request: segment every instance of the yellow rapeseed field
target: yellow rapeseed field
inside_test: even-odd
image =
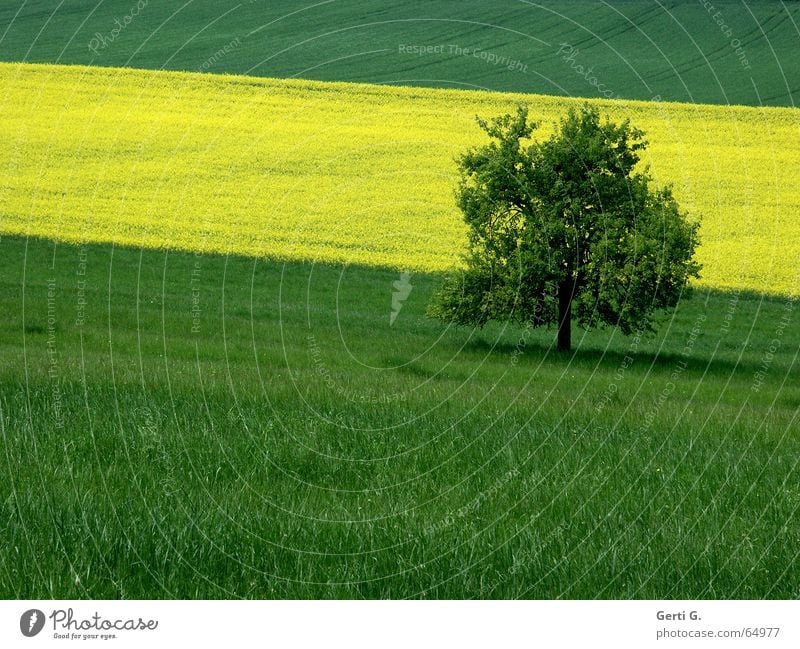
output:
[[[457,265],[466,235],[454,202],[455,156],[469,146],[485,141],[473,118],[512,111],[515,102],[525,101],[548,132],[553,121],[577,100],[538,96],[69,66],[0,63],[0,232],[41,236],[70,241],[88,241],[436,271]],[[616,119],[627,117],[646,132],[651,145],[646,156],[656,180],[672,183],[683,206],[702,220],[700,259],[704,266],[701,284],[788,293],[797,289],[800,246],[800,113],[797,109],[731,107],[631,101],[597,101],[601,109]]]

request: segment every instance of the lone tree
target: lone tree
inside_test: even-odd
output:
[[[640,152],[646,147],[642,132],[626,121],[620,124],[601,120],[598,110],[587,105],[579,110],[571,109],[548,140],[530,141],[531,135],[538,125],[528,121],[527,107],[519,106],[515,115],[506,115],[487,122],[479,118],[478,123],[493,141],[470,150],[458,160],[461,179],[455,196],[470,232],[466,268],[448,277],[429,305],[428,314],[448,322],[481,326],[491,319],[512,319],[534,326],[558,324],[558,350],[570,350],[572,316],[586,329],[602,324],[617,325],[625,335],[635,330],[651,330],[654,310],[675,306],[689,278],[699,276],[700,265],[693,261],[698,226],[683,215],[669,188],[654,188],[647,170],[635,171]]]

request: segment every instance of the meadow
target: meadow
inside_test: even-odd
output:
[[[476,0],[409,0],[398,4],[368,0],[326,1],[300,4],[292,0],[228,3],[200,0],[175,5],[143,0],[73,0],[64,4],[45,0],[1,0],[0,11],[0,60],[177,70],[389,84],[483,89],[598,98],[600,91],[624,98],[648,100],[658,95],[665,100],[700,103],[794,106],[797,102],[800,50],[797,46],[800,6],[797,2],[774,0],[700,2],[696,0],[611,0],[605,3],[593,0],[497,0],[489,3]],[[567,57],[560,49],[565,42],[576,50]]]
[[[444,329],[423,314],[438,275],[412,273],[409,292],[390,327],[395,270],[93,245],[71,245],[7,235],[0,240],[0,327],[0,474],[0,598],[446,597],[451,598],[798,598],[800,489],[797,302],[791,299],[702,288],[661,323],[657,335],[625,339],[609,329],[576,336],[578,351],[568,355],[554,353],[551,331],[525,331],[497,323],[483,330]]]
[[[518,102],[527,102],[544,136],[561,114],[581,100],[541,96],[447,90],[66,66],[0,64],[0,172],[2,179],[0,232],[13,234],[264,257],[366,265],[422,271],[444,271],[458,264],[466,235],[452,196],[456,178],[455,157],[469,146],[485,141],[474,116],[490,117],[512,111]],[[676,196],[692,218],[701,220],[699,260],[704,266],[701,285],[788,294],[797,288],[796,258],[800,247],[800,182],[798,121],[795,109],[706,106],[651,102],[596,100],[601,110],[615,119],[627,118],[646,131],[650,146],[645,159],[657,181],[674,185]]]

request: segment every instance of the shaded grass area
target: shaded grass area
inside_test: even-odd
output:
[[[0,482],[0,596],[9,598],[422,597],[473,598],[790,598],[799,596],[800,505],[797,356],[800,341],[795,300],[749,294],[698,291],[650,336],[624,339],[610,330],[574,335],[578,350],[562,356],[551,345],[554,333],[494,325],[481,331],[443,328],[423,315],[438,276],[411,275],[411,291],[389,326],[396,272],[93,246],[74,246],[10,237],[0,240],[0,354],[0,472],[7,478]]]
[[[354,0],[300,4],[291,0],[229,4],[200,0],[179,4],[117,0],[76,0],[55,5],[45,0],[23,2],[0,1],[0,60],[50,62],[216,72],[267,76],[499,90],[588,97],[598,96],[708,103],[793,106],[799,89],[792,73],[800,64],[798,3],[767,0],[745,3],[720,1],[707,5],[691,0],[652,3],[648,0],[629,0],[556,2],[413,0],[401,3]]]

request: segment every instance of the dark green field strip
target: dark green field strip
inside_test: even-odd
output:
[[[438,277],[412,274],[411,289],[390,326],[396,272],[90,246],[72,246],[5,237],[0,243],[0,475],[0,596],[18,598],[286,597],[787,598],[798,597],[800,466],[797,305],[791,300],[732,293],[698,292],[663,323],[657,334],[637,341],[605,331],[575,335],[579,350],[567,357],[553,353],[552,331],[529,334],[497,325],[481,331],[446,330],[422,315]]]
[[[202,0],[173,4],[131,0],[78,0],[58,5],[38,0],[31,2],[0,2],[0,60],[121,66],[444,87],[458,87],[593,97],[603,93],[615,97],[731,104],[795,105],[800,86],[800,3],[771,0],[744,3],[726,0],[654,2],[650,0],[584,1],[572,2],[505,0],[498,2],[423,0],[390,4],[373,0],[331,0],[315,3],[250,1],[228,4]]]

